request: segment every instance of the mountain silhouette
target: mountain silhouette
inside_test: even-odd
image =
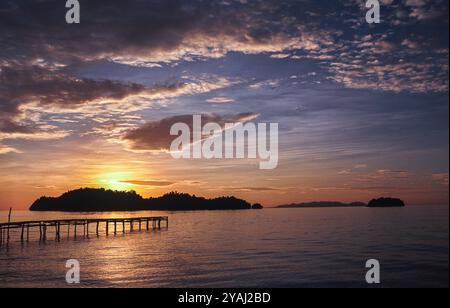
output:
[[[252,209],[252,205],[244,200],[233,197],[223,197],[212,199],[208,199],[183,193],[173,192],[163,195],[162,197],[145,199],[133,191],[117,191],[101,189],[82,188],[77,190],[70,191],[65,193],[59,197],[42,197],[35,201],[30,208],[30,211],[82,212],[99,212],[122,211],[142,211],[146,210],[171,211],[188,211],[211,210],[243,210]]]

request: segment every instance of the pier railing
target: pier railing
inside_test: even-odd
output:
[[[10,241],[13,230],[20,230],[20,242],[30,241],[30,231],[38,229],[39,233],[39,240],[45,241],[50,232],[54,234],[56,240],[61,239],[63,232],[69,239],[72,234],[75,239],[78,235],[89,236],[91,231],[90,226],[95,226],[94,234],[100,236],[100,227],[104,225],[104,231],[108,236],[110,233],[117,234],[118,232],[127,233],[127,226],[130,232],[137,230],[141,231],[145,228],[148,232],[152,228],[153,230],[162,228],[162,223],[164,223],[163,227],[168,228],[169,224],[169,217],[140,217],[136,218],[95,219],[79,219],[57,220],[26,221],[20,222],[0,223],[0,246]],[[79,229],[82,229],[80,233]]]

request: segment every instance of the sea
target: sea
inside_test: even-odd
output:
[[[24,211],[13,211],[12,221],[47,220],[77,218],[113,218],[159,216],[169,216],[170,226],[160,230],[138,231],[106,235],[103,225],[97,237],[92,229],[89,237],[68,238],[63,229],[61,239],[57,241],[51,228],[45,242],[41,241],[34,231],[29,242],[21,243],[19,231],[11,231],[11,242],[0,247],[0,287],[49,288],[55,287],[180,288],[375,288],[449,288],[449,206],[411,206],[404,208],[323,208],[246,210],[242,211],[101,213],[40,213]],[[67,260],[77,260],[80,265],[80,283],[72,286],[66,282]],[[380,284],[367,284],[367,260],[377,260],[380,266]],[[0,222],[7,222],[7,212],[0,212]]]

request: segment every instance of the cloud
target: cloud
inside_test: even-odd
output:
[[[411,173],[407,171],[401,170],[394,170],[385,169],[381,170],[377,170],[374,174],[370,175],[371,178],[376,179],[405,179],[411,177]]]
[[[228,187],[224,189],[228,191],[251,192],[263,192],[278,191],[282,190],[282,189],[274,187]]]
[[[66,137],[70,135],[70,132],[66,131],[32,131],[34,132],[26,133],[15,132],[11,133],[6,133],[0,132],[0,140],[12,139],[35,140],[50,140],[61,139]]]
[[[34,66],[32,67],[14,66],[16,67],[3,67],[0,71],[0,116],[11,115],[19,113],[20,106],[33,103],[48,107],[53,106],[65,107],[69,109],[81,105],[100,99],[121,100],[129,96],[140,94],[147,90],[143,85],[123,83],[109,80],[103,80],[83,79],[70,76],[63,73],[50,70]]]
[[[153,181],[145,180],[146,181],[138,180],[127,180],[119,182],[126,184],[130,184],[140,186],[160,187],[164,187],[171,186],[175,184],[174,182],[164,181],[159,181],[151,180]]]
[[[423,6],[427,4],[427,1],[425,0],[406,0],[405,2],[406,6],[419,7]]]
[[[316,36],[295,24],[292,18],[285,17],[276,1],[256,1],[227,3],[220,1],[206,1],[195,0],[188,2],[177,0],[132,1],[126,3],[116,0],[100,0],[83,3],[83,22],[75,27],[64,24],[57,0],[47,0],[44,5],[32,0],[17,4],[9,1],[3,4],[4,17],[0,23],[0,28],[4,29],[4,40],[8,40],[10,36],[22,38],[20,42],[15,42],[22,56],[36,61],[33,55],[46,55],[50,58],[40,62],[48,65],[82,60],[87,61],[106,59],[130,65],[147,66],[154,66],[162,63],[199,58],[215,58],[222,57],[231,51],[252,54],[268,52],[280,53],[286,50],[299,49],[311,50],[318,49],[325,37]],[[8,21],[23,18],[29,11],[33,11],[34,18],[19,26]],[[5,56],[14,57],[12,49],[2,51]]]
[[[361,23],[363,2],[357,1],[321,5],[314,1],[267,0],[263,1],[193,1],[170,0],[136,1],[103,0],[83,2],[83,22],[75,27],[68,25],[60,18],[61,10],[57,0],[48,0],[44,3],[29,0],[18,3],[4,0],[0,12],[1,46],[9,46],[0,50],[0,64],[2,68],[15,65],[45,68],[57,73],[70,71],[70,67],[94,61],[112,61],[128,65],[155,68],[167,64],[221,58],[231,53],[252,54],[263,54],[282,60],[286,58],[314,60],[330,73],[330,79],[349,87],[386,91],[447,92],[448,53],[434,55],[432,46],[425,46],[421,49],[415,48],[414,62],[405,52],[399,52],[395,42],[404,42],[410,48],[414,45],[407,42],[408,37],[399,37],[398,31],[389,31],[360,36],[359,32],[367,32]],[[446,3],[441,1],[407,0],[395,5],[391,0],[384,0],[384,19],[389,21],[396,20],[399,10],[408,11],[412,18],[425,20],[435,16],[434,12],[445,12]],[[88,99],[90,95],[99,94],[107,84],[88,80],[93,86],[84,98],[82,94],[74,95],[74,101]],[[140,91],[138,85],[119,85],[112,83],[112,96],[120,96],[129,91]],[[436,20],[447,27],[448,22],[444,16]],[[68,89],[70,78],[67,84],[59,84],[64,89]],[[26,18],[31,10],[34,18]],[[345,35],[343,29],[354,32]],[[419,39],[425,41],[432,38],[424,37]],[[24,23],[16,22],[21,20],[28,20]],[[14,102],[10,108],[14,109]]]
[[[58,72],[36,66],[28,67],[3,67],[0,71],[0,139],[27,139],[31,140],[58,139],[65,137],[69,132],[65,130],[58,129],[41,121],[41,114],[56,113],[60,110],[66,110],[70,112],[75,112],[87,107],[91,108],[95,102],[103,100],[122,101],[137,95],[147,94],[151,91],[142,85],[124,83],[107,80],[80,79]],[[167,91],[176,89],[170,87]]]
[[[7,146],[0,144],[0,155],[4,154],[13,153],[20,153],[22,152],[12,147]]]
[[[170,130],[173,125],[177,123],[186,123],[192,130],[193,122],[193,115],[182,115],[180,116],[175,116],[163,119],[158,121],[150,122],[141,127],[127,132],[122,139],[129,149],[136,151],[169,151],[171,144],[175,137],[170,135]],[[210,114],[202,115],[202,123],[217,123],[223,127],[226,123],[243,123],[251,120],[257,117],[258,115],[254,113],[241,113],[243,114],[221,116],[216,114]]]
[[[437,174],[433,174],[432,177],[433,181],[435,181],[437,183],[448,187],[449,183],[449,174],[447,173],[441,173]]]
[[[59,139],[68,135],[69,131],[45,124],[49,115],[60,116],[64,115],[65,119],[55,119],[54,124],[62,127],[69,123],[78,123],[72,119],[83,114],[83,121],[89,119],[98,124],[90,133],[106,134],[110,137],[114,137],[111,127],[129,129],[130,123],[139,121],[140,117],[131,120],[127,115],[138,112],[151,106],[155,103],[181,96],[208,92],[226,87],[237,83],[239,81],[216,76],[202,76],[194,78],[185,77],[181,80],[147,86],[135,83],[130,83],[108,80],[100,80],[74,77],[61,72],[37,66],[27,67],[9,66],[0,69],[0,139],[26,139],[30,140]]]
[[[207,102],[215,104],[225,104],[234,103],[235,101],[234,99],[226,97],[215,97],[207,100]]]
[[[70,132],[66,129],[45,129],[38,127],[50,115],[81,115],[97,124],[87,134],[100,134],[115,139],[142,120],[141,111],[180,96],[210,92],[237,84],[238,80],[217,76],[206,76],[183,78],[153,85],[79,77],[76,73],[81,65],[88,65],[97,61],[111,61],[128,65],[155,68],[187,62],[221,58],[231,53],[259,55],[284,60],[312,61],[323,69],[327,79],[352,89],[368,89],[381,91],[425,93],[430,92],[448,92],[448,46],[442,46],[441,39],[417,35],[405,37],[395,31],[365,33],[358,22],[363,6],[359,0],[345,5],[345,10],[340,9],[341,14],[335,15],[338,4],[318,5],[316,1],[295,2],[282,0],[252,1],[193,1],[171,0],[133,1],[104,0],[90,1],[83,4],[83,22],[75,27],[67,25],[61,17],[61,9],[57,0],[36,1],[26,0],[18,3],[14,1],[2,1],[0,11],[0,45],[6,47],[0,49],[0,132],[4,138],[58,138]],[[438,10],[433,1],[418,0],[406,0],[397,5],[385,0],[385,17],[390,21],[401,10],[424,20]],[[280,79],[258,81],[248,87],[252,90],[280,87]],[[212,97],[207,102],[218,104],[233,103],[233,99],[226,97]],[[137,113],[138,119],[122,121],[119,117]],[[54,125],[64,126],[74,119],[69,116]],[[445,18],[435,18],[432,22],[448,24]],[[412,33],[410,28],[399,33]],[[28,18],[28,12],[33,12],[33,18]],[[346,36],[343,28],[351,32]],[[439,6],[447,5],[439,0]]]

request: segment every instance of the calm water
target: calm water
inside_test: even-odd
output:
[[[112,287],[365,287],[365,261],[374,258],[381,262],[383,287],[449,287],[449,207],[410,207],[389,209],[346,208],[334,209],[268,209],[260,211],[170,213],[151,212],[85,215],[15,212],[14,220],[96,217],[149,216],[164,214],[170,216],[170,226],[168,230],[145,232],[105,237],[73,240],[64,239],[58,243],[51,238],[45,243],[33,240],[29,244],[11,243],[8,248],[0,247],[0,287],[65,287],[65,260],[78,259],[81,264],[82,287]],[[6,213],[0,212],[0,221],[5,221]]]

